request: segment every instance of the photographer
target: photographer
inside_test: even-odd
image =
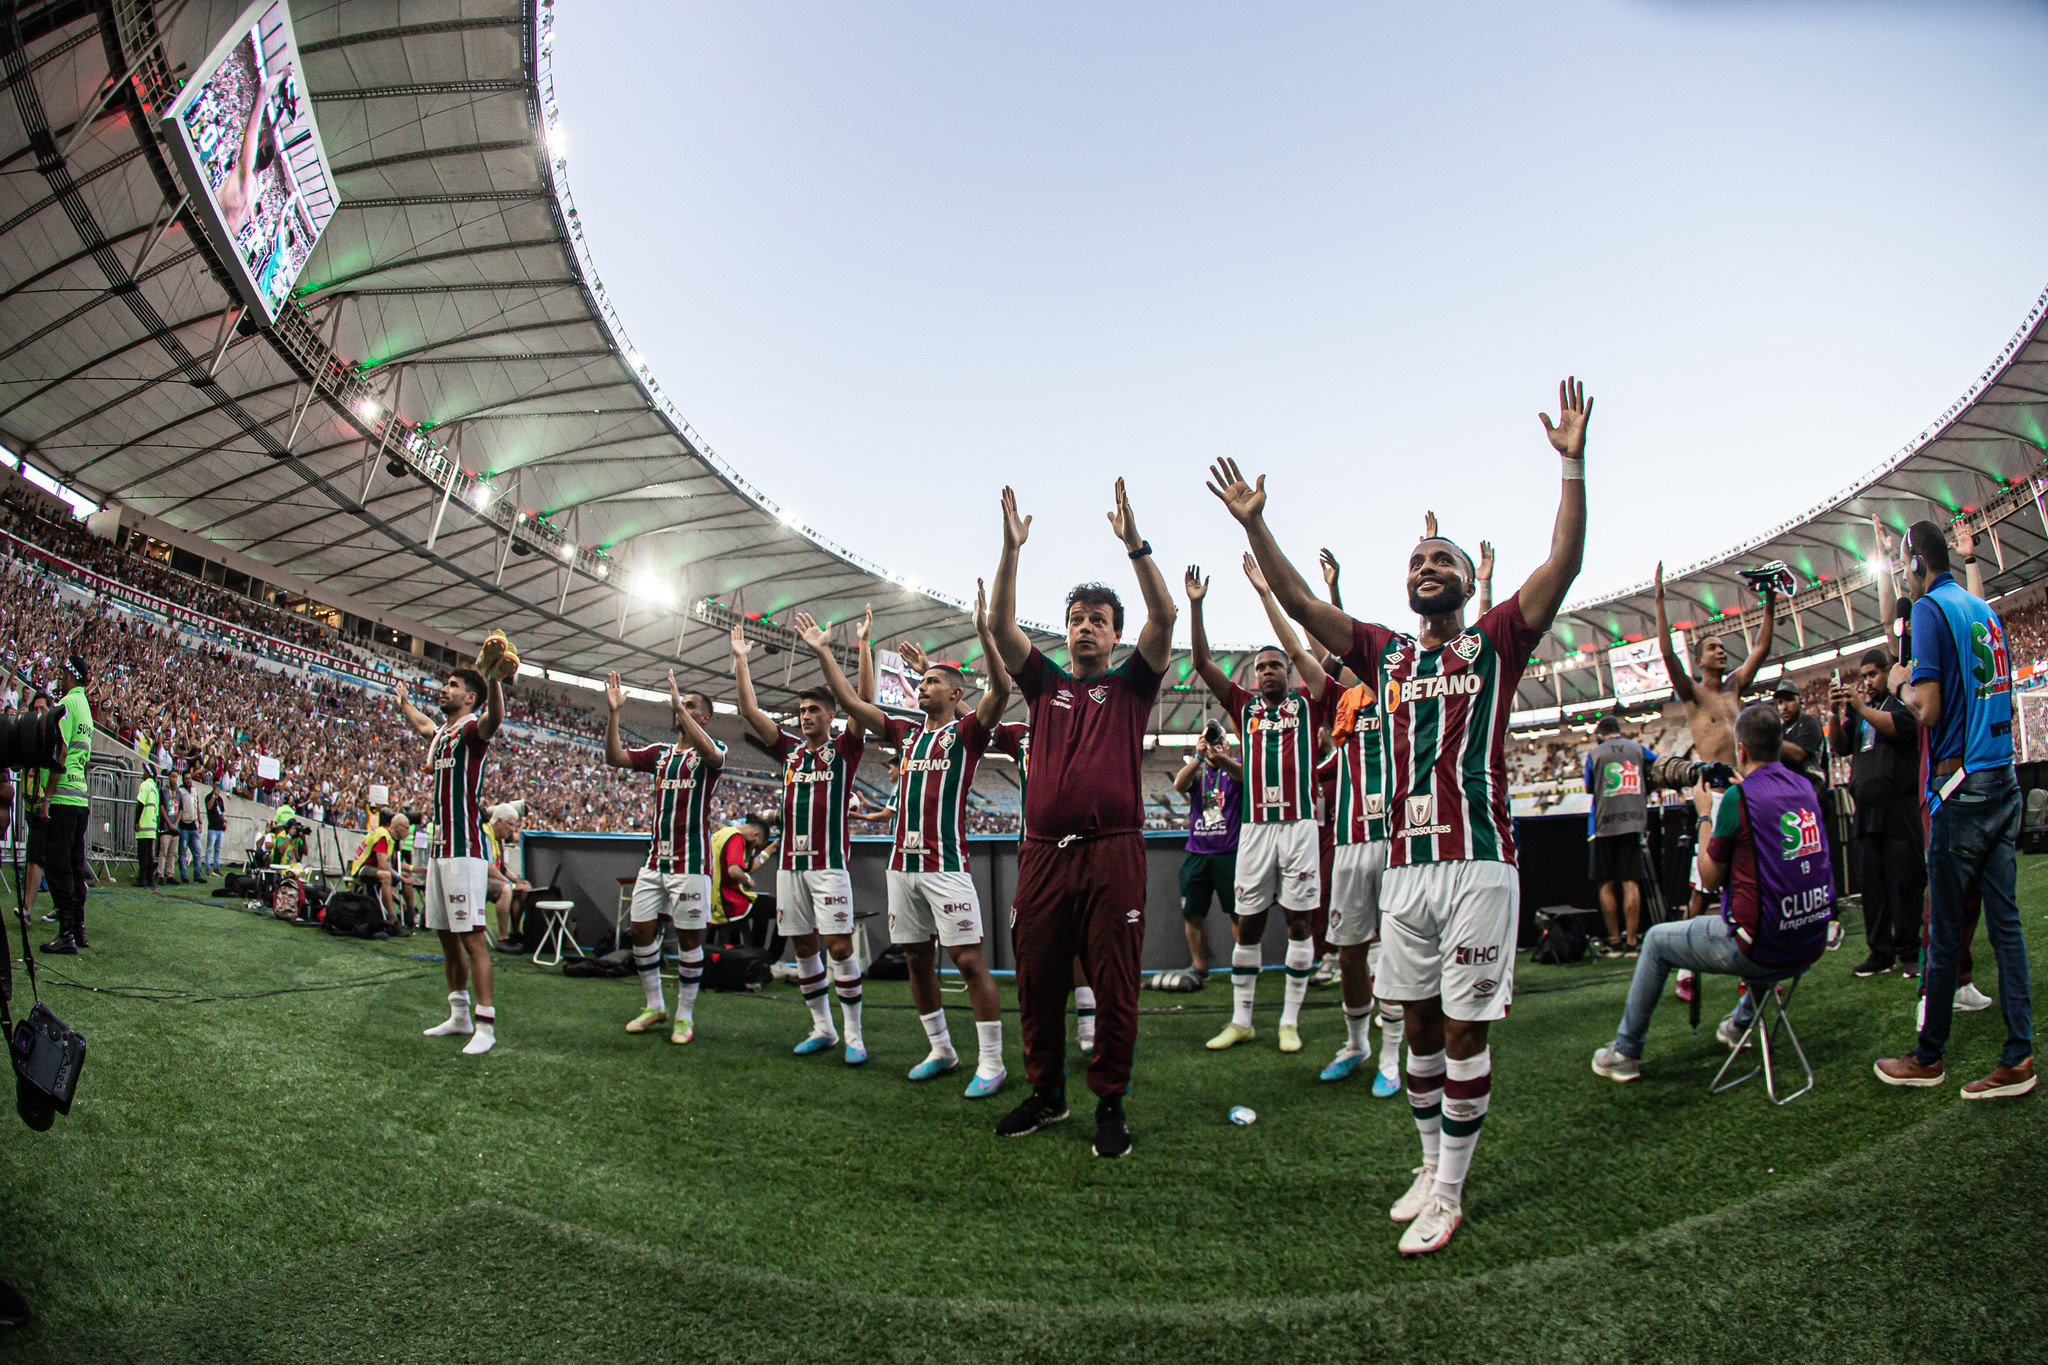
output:
[[[1854,835],[1868,955],[1853,973],[1864,978],[1885,974],[1903,961],[1909,974],[1917,971],[1918,923],[1925,878],[1918,783],[1919,729],[1916,718],[1890,688],[1891,655],[1881,647],[1864,653],[1859,666],[1860,694],[1848,684],[1836,683],[1830,696],[1837,713],[1831,736],[1835,753],[1851,758],[1850,791],[1854,806]]]
[[[1594,730],[1595,744],[1585,760],[1584,783],[1593,800],[1588,812],[1590,877],[1596,887],[1607,936],[1600,955],[1636,957],[1639,952],[1643,881],[1650,877],[1646,852],[1648,772],[1658,756],[1640,743],[1624,738],[1617,717],[1601,717]],[[1625,914],[1625,942],[1621,921]]]
[[[1234,890],[1242,804],[1243,765],[1230,754],[1222,723],[1211,720],[1199,738],[1194,752],[1173,779],[1175,792],[1190,797],[1189,828],[1180,875],[1181,909],[1191,962],[1184,989],[1197,989],[1205,983],[1209,962],[1207,919],[1212,899],[1219,902],[1226,918],[1235,912]]]
[[[59,918],[59,935],[41,950],[47,954],[73,954],[87,945],[84,927],[85,887],[83,879],[85,835],[89,805],[87,770],[93,743],[93,715],[84,690],[90,674],[82,658],[73,652],[59,671],[60,734],[65,746],[65,767],[53,780],[49,795],[44,849],[46,878]]]

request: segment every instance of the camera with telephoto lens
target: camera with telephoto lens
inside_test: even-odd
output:
[[[1661,756],[1650,766],[1649,785],[1653,788],[1687,790],[1703,781],[1712,789],[1724,789],[1735,781],[1736,771],[1727,763],[1698,761],[1675,756]]]
[[[1221,746],[1225,741],[1225,734],[1223,725],[1220,721],[1211,719],[1206,724],[1202,734],[1203,741],[1212,746]]]
[[[60,728],[63,711],[54,705],[39,712],[29,711],[7,718],[0,718],[0,768],[39,768],[62,769],[65,763],[66,747]]]

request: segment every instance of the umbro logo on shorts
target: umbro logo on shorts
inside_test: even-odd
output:
[[[1131,924],[1136,924],[1141,921],[1142,913],[1141,909],[1134,908],[1127,911],[1127,922]]]
[[[1498,987],[1499,983],[1496,979],[1485,979],[1475,984],[1471,989],[1471,993],[1476,997],[1483,999],[1491,996]]]

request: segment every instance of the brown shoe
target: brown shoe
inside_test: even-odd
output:
[[[1879,1079],[1893,1086],[1925,1087],[1941,1084],[1945,1079],[1945,1066],[1941,1060],[1931,1065],[1922,1064],[1914,1053],[1908,1053],[1897,1057],[1882,1059],[1875,1063],[1875,1071]]]
[[[2034,1088],[2035,1080],[2034,1059],[2030,1056],[2017,1066],[1999,1066],[1987,1076],[1967,1083],[1961,1088],[1964,1099],[1981,1099],[2015,1097],[2026,1094]]]

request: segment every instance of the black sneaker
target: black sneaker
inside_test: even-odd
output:
[[[1100,1099],[1096,1109],[1096,1131],[1093,1144],[1093,1155],[1104,1158],[1121,1158],[1131,1150],[1132,1138],[1120,1099]]]
[[[45,955],[76,955],[79,949],[68,935],[60,935],[58,938],[42,946],[41,953]]]
[[[1853,971],[1853,975],[1859,978],[1867,978],[1891,972],[1894,965],[1892,961],[1884,959],[1873,953],[1857,966]]]
[[[1070,1116],[1062,1089],[1048,1092],[1036,1090],[995,1124],[996,1135],[1011,1137],[1028,1135],[1052,1124],[1064,1121]]]

